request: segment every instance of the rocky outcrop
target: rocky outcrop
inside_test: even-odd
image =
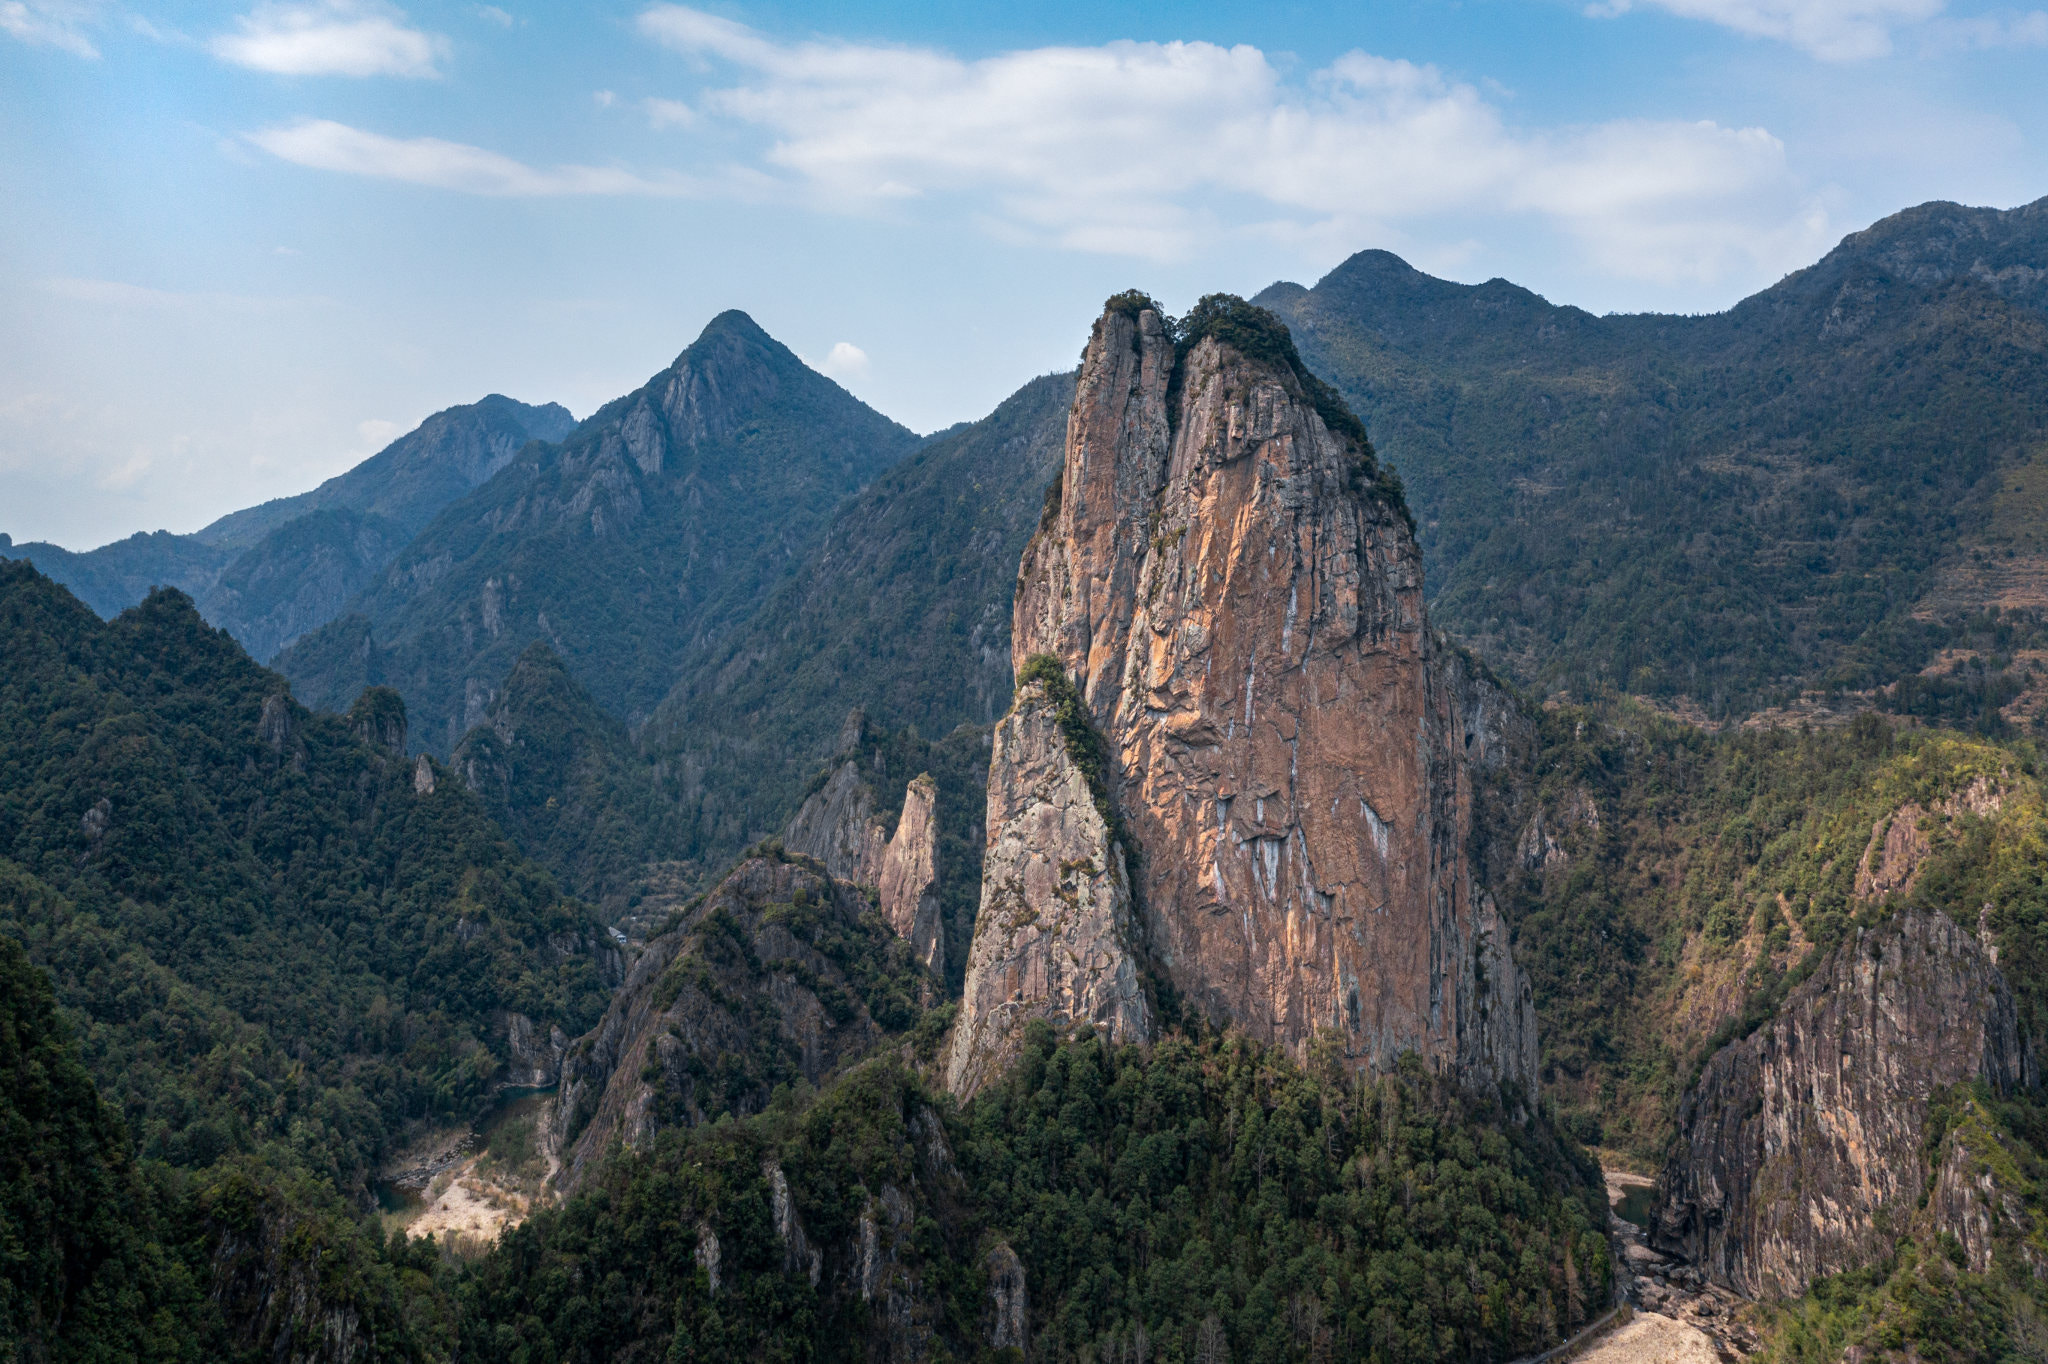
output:
[[[985,1327],[988,1346],[996,1350],[1010,1349],[1025,1350],[1029,1339],[1029,1307],[1025,1269],[1020,1259],[1007,1243],[1000,1243],[990,1251],[985,1262],[989,1280],[989,1289]]]
[[[1140,980],[1126,855],[1061,729],[1059,679],[1027,681],[995,733],[989,783],[988,845],[984,854],[982,896],[968,963],[964,997],[947,1064],[947,1085],[955,1093],[967,1097],[1009,1064],[1028,1022],[1042,1017],[1060,1028],[1087,1021],[1116,1041],[1145,1041],[1151,1022]]]
[[[805,1277],[814,1289],[819,1285],[822,1267],[822,1253],[811,1244],[802,1227],[786,1176],[779,1163],[771,1160],[763,1168],[770,1187],[771,1214],[777,1236],[783,1248],[783,1273]]]
[[[1487,1091],[1503,1082],[1523,1105],[1535,1099],[1535,1026],[1530,992],[1474,874],[1475,783],[1491,686],[1427,627],[1420,554],[1398,493],[1380,474],[1358,424],[1299,363],[1277,319],[1233,300],[1209,311],[1178,344],[1155,309],[1126,295],[1102,315],[1086,350],[1069,425],[1062,477],[1020,570],[1013,634],[1013,663],[1048,654],[1071,681],[1109,754],[1102,780],[1128,834],[1137,943],[1189,1005],[1302,1055],[1318,1030],[1334,1030],[1354,1067],[1385,1067],[1407,1050]],[[1001,892],[1004,865],[1025,866],[1036,849],[997,854],[1012,802],[1000,744],[991,777],[984,897]],[[990,1008],[1007,1006],[1000,992],[965,1001],[952,1075],[986,1074]],[[983,959],[982,934],[1014,932],[986,898],[973,953]],[[1098,970],[1121,972],[1128,953],[1102,952]],[[1069,840],[1079,832],[1049,819],[1047,834]],[[1084,981],[1068,993],[1120,993]]]
[[[897,828],[884,855],[877,883],[882,911],[892,928],[909,942],[917,958],[936,974],[944,973],[944,939],[937,865],[938,827],[936,815],[938,787],[929,773],[921,774],[908,785]]]
[[[1756,1033],[1717,1052],[1679,1108],[1677,1141],[1661,1180],[1663,1203],[1654,1237],[1661,1248],[1690,1260],[1715,1280],[1753,1297],[1795,1295],[1818,1276],[1840,1272],[1880,1257],[1911,1216],[1931,1174],[1925,1149],[1930,1097],[1943,1088],[1981,1079],[2001,1091],[2034,1084],[2036,1075],[2005,980],[1976,936],[1937,912],[1912,908],[1876,929],[1855,931]]]
[[[888,836],[875,812],[875,792],[863,776],[857,756],[840,761],[820,788],[807,797],[784,831],[783,844],[791,851],[817,859],[833,877],[859,884],[876,885],[887,850]]]
[[[347,716],[350,731],[358,741],[401,760],[406,755],[408,723],[403,699],[394,689],[379,686],[366,688],[352,705]]]
[[[566,1048],[560,1062],[560,1087],[544,1138],[563,1164],[557,1187],[571,1191],[614,1141],[637,1147],[664,1126],[696,1124],[726,1112],[745,1114],[764,1108],[775,1084],[802,1079],[814,1084],[885,1036],[842,964],[815,945],[822,933],[836,936],[835,953],[867,952],[870,978],[915,975],[905,948],[864,914],[868,906],[857,891],[799,863],[758,856],[744,862],[690,909],[682,923],[646,943],[598,1026]]]
[[[517,1088],[542,1088],[556,1084],[560,1077],[562,1059],[569,1045],[569,1039],[560,1028],[550,1025],[544,1032],[529,1016],[514,1012],[504,1012],[494,1021],[495,1027],[502,1030],[505,1037],[508,1062],[504,1085]]]
[[[2035,1279],[2048,1278],[2048,1257],[2041,1252],[2037,1216],[2029,1207],[2027,1182],[2009,1145],[2011,1139],[1972,1097],[1963,1100],[1957,1122],[1949,1132],[1920,1218],[1928,1232],[1953,1236],[1971,1273],[1989,1273],[1997,1255],[2010,1255]]]
[[[1916,802],[1905,802],[1891,816],[1877,821],[1856,872],[1855,895],[1862,899],[1880,899],[1899,891],[1910,891],[1917,880],[1921,866],[1934,847],[1925,826],[1930,819],[1946,821],[1964,815],[1987,819],[2003,808],[2004,786],[1980,775],[1969,784],[1928,808]]]
[[[885,1183],[868,1201],[856,1223],[850,1254],[850,1278],[859,1301],[867,1305],[868,1357],[880,1364],[919,1364],[931,1356],[939,1307],[908,1260],[918,1210],[908,1196],[894,1185]]]
[[[853,737],[841,736],[841,751],[856,750],[838,763],[822,786],[808,797],[785,829],[782,842],[788,850],[818,859],[833,877],[877,889],[882,916],[912,947],[919,961],[936,974],[945,974],[945,948],[938,875],[937,782],[926,772],[909,782],[893,835],[875,812],[876,793],[864,775],[859,754],[864,720],[857,711],[847,722]]]

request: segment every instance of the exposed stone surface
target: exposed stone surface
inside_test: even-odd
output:
[[[986,1258],[989,1286],[987,1341],[992,1349],[1014,1348],[1021,1351],[1027,1347],[1029,1335],[1029,1308],[1025,1269],[1020,1259],[1006,1242],[993,1247]]]
[[[538,1088],[556,1084],[560,1076],[562,1060],[570,1041],[559,1027],[550,1026],[544,1034],[526,1014],[507,1012],[499,1016],[495,1025],[503,1029],[507,1041],[508,1071],[504,1083],[510,1086]]]
[[[1996,1254],[2012,1255],[2036,1278],[2048,1277],[2048,1259],[2041,1255],[2036,1217],[2017,1185],[2025,1182],[2001,1126],[1988,1118],[1974,1098],[1965,1100],[1960,1119],[1949,1133],[1919,1222],[1926,1233],[1952,1235],[1962,1248],[1967,1266],[1974,1273],[1989,1273]]]
[[[1367,455],[1349,435],[1332,434],[1288,363],[1253,359],[1209,336],[1180,359],[1156,312],[1109,310],[1095,327],[1077,384],[1061,486],[1022,562],[1013,633],[1013,664],[1050,653],[1073,680],[1111,751],[1110,791],[1134,841],[1137,941],[1190,1004],[1301,1054],[1318,1029],[1337,1029],[1354,1066],[1384,1066],[1408,1049],[1486,1089],[1501,1080],[1532,1104],[1536,1079],[1534,1003],[1509,951],[1506,927],[1477,887],[1474,771],[1503,732],[1504,698],[1427,628],[1417,542],[1397,505],[1372,487]],[[979,942],[982,932],[1010,933],[1017,915],[989,909],[1032,848],[998,852],[1012,801],[1002,769],[1043,782],[1045,770],[1015,767],[1000,737],[990,783],[989,850],[975,959],[1006,960]],[[970,1080],[996,1063],[982,1019],[1004,1003],[1000,989],[980,999],[970,989],[950,1074]],[[1121,987],[1076,980],[1063,987],[1069,997],[1117,997]],[[1126,953],[1103,952],[1094,970],[1123,971]],[[1048,819],[1047,834],[1071,842],[1080,832]],[[1024,736],[1007,720],[1011,753]]]
[[[1790,995],[1769,1024],[1716,1054],[1679,1108],[1677,1141],[1662,1177],[1656,1245],[1690,1261],[1715,1280],[1756,1298],[1796,1294],[1817,1277],[1850,1269],[1883,1255],[1913,1212],[1930,1173],[1924,1149],[1929,1098],[1938,1089],[1982,1078],[2000,1091],[2034,1083],[2035,1072],[2006,983],[1975,934],[1938,913],[1908,908],[1879,928],[1854,932]]]
[[[937,784],[929,774],[922,774],[909,783],[893,836],[875,813],[875,792],[864,777],[857,755],[841,761],[821,788],[807,798],[785,830],[783,841],[788,850],[818,859],[834,877],[878,889],[880,909],[892,928],[910,943],[919,960],[938,975],[945,972],[945,949],[938,874]],[[860,744],[856,715],[848,720],[855,729],[851,745],[842,737],[841,750]]]
[[[1874,899],[1911,889],[1932,846],[1923,825],[1930,817],[1951,818],[1967,813],[1981,818],[1996,814],[2003,804],[2003,788],[1981,775],[1965,787],[1935,805],[1932,811],[1915,802],[1904,803],[1891,817],[1878,821],[1860,862],[1855,883],[1855,894],[1862,899]]]
[[[938,828],[936,818],[937,784],[929,774],[921,774],[908,785],[897,827],[885,853],[878,880],[882,912],[896,932],[910,942],[919,960],[934,972],[943,974],[945,953],[937,867]]]
[[[875,815],[875,792],[861,774],[859,761],[850,757],[835,768],[823,787],[810,795],[792,818],[783,835],[784,845],[791,851],[817,859],[833,877],[861,884],[877,884],[889,839]]]
[[[721,1272],[722,1250],[721,1242],[712,1227],[707,1223],[700,1222],[696,1230],[695,1264],[707,1275],[708,1291],[715,1296],[721,1289]]]
[[[233,1219],[209,1226],[214,1238],[206,1291],[220,1307],[232,1341],[243,1352],[283,1364],[354,1364],[384,1357],[396,1343],[380,1341],[347,1291],[337,1292],[330,1264],[336,1253],[306,1215],[275,1188],[252,1189]]]
[[[988,846],[984,854],[982,895],[967,970],[962,1008],[948,1060],[947,1084],[964,1098],[1003,1070],[1015,1053],[1026,1023],[1041,1017],[1061,1026],[1087,1021],[1116,1041],[1143,1041],[1151,1028],[1134,949],[1130,887],[1124,849],[1113,839],[1086,778],[1070,756],[1045,682],[1032,681],[1019,690],[1014,707],[995,730],[989,782]]]
[[[289,693],[275,692],[265,698],[258,720],[258,736],[274,752],[281,753],[289,745],[295,742],[298,734],[298,718]]]
[[[741,864],[691,911],[683,923],[646,943],[599,1025],[567,1049],[561,1064],[561,1086],[546,1138],[563,1163],[557,1187],[571,1191],[614,1140],[636,1147],[666,1123],[695,1123],[724,1108],[725,1095],[714,1087],[699,1094],[699,1075],[717,1075],[722,1057],[764,1053],[813,1084],[822,1081],[839,1063],[866,1050],[883,1035],[836,965],[766,910],[802,900],[853,928],[867,907],[856,891],[797,864],[756,857]],[[758,971],[739,954],[706,942],[706,922],[716,917],[721,942],[729,925],[743,937]],[[835,992],[852,1002],[852,1015],[837,1023],[818,992]],[[764,1107],[771,1089],[765,1080],[736,1105],[742,1113]]]
[[[784,1273],[805,1276],[814,1289],[819,1285],[822,1267],[822,1253],[810,1244],[799,1219],[786,1176],[778,1163],[770,1160],[764,1170],[770,1186],[772,1216],[778,1239],[784,1247]]]
[[[866,1326],[869,1359],[879,1364],[921,1364],[930,1357],[939,1314],[934,1295],[925,1291],[918,1274],[904,1261],[918,1212],[910,1197],[894,1185],[885,1183],[878,1194],[871,1197],[856,1223],[850,1258],[851,1284],[861,1302],[870,1305]]]

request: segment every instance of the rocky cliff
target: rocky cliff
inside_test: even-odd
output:
[[[543,1139],[561,1158],[560,1188],[571,1190],[614,1142],[637,1147],[661,1128],[761,1110],[776,1085],[800,1079],[814,1084],[911,1020],[925,979],[908,952],[851,886],[832,880],[813,864],[762,856],[746,860],[687,910],[681,923],[650,941],[634,962],[602,1021],[561,1056],[559,1094]]]
[[[1663,1204],[1655,1234],[1659,1246],[1692,1261],[1711,1277],[1753,1297],[1797,1294],[1816,1278],[1871,1262],[1886,1253],[1929,1187],[1929,1100],[1946,1088],[1982,1079],[2000,1092],[2035,1083],[2035,1071],[2006,982],[1979,937],[1938,912],[1908,907],[1880,928],[1853,932],[1758,1032],[1717,1052],[1679,1109],[1677,1142],[1662,1177]],[[1964,1157],[1944,1165],[1939,1219],[1966,1233],[1975,1220]]]
[[[822,786],[807,798],[785,830],[783,840],[787,850],[817,859],[833,877],[875,889],[883,919],[911,945],[917,960],[941,978],[946,970],[945,934],[941,911],[939,865],[938,785],[928,772],[909,781],[893,833],[876,812],[876,791],[864,775],[860,749],[866,718],[858,711],[848,718],[839,760]]]
[[[1078,693],[1069,739],[1100,733],[1103,832],[1088,825],[1093,801],[1040,794],[1073,790],[1041,698],[1024,695],[1003,727],[991,776],[983,907],[951,1075],[971,1089],[1027,1017],[1071,1012],[1070,1001],[1124,999],[1123,977],[1142,952],[1191,1006],[1302,1054],[1318,1030],[1335,1031],[1352,1065],[1382,1068],[1412,1049],[1437,1068],[1533,1101],[1536,1071],[1534,1013],[1500,916],[1473,876],[1474,770],[1499,738],[1480,679],[1428,629],[1419,552],[1397,486],[1379,469],[1359,423],[1300,363],[1278,320],[1237,300],[1205,300],[1175,336],[1150,301],[1129,294],[1112,301],[1090,336],[1070,416],[1062,475],[1020,569],[1011,648],[1018,668],[1044,655]],[[1058,934],[1085,922],[1085,943],[1051,947],[1012,926],[1050,912]],[[1144,1013],[1117,1005],[1115,1027],[1137,1030]],[[1126,934],[1119,859],[1130,876]]]
[[[947,1085],[956,1094],[970,1095],[1005,1069],[1016,1053],[1025,1023],[1042,1017],[1060,1028],[1088,1022],[1116,1041],[1144,1041],[1152,1026],[1140,979],[1126,847],[1112,821],[1099,773],[1091,784],[1085,750],[1076,753],[1077,701],[1065,679],[1056,675],[1023,683],[1011,712],[996,729],[989,784],[988,843],[983,862],[983,895],[969,957],[964,998],[947,1065]]]

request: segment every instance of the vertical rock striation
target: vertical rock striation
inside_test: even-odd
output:
[[[936,818],[937,784],[928,772],[909,782],[897,827],[884,854],[877,878],[882,913],[898,934],[909,942],[918,960],[935,973],[943,975],[945,954],[937,864],[938,827]]]
[[[1908,908],[1880,928],[1856,931],[1788,998],[1771,1023],[1716,1053],[1679,1109],[1677,1142],[1662,1177],[1663,1207],[1655,1234],[1661,1247],[1691,1259],[1711,1277],[1751,1297],[1795,1295],[1817,1278],[1881,1258],[1915,1210],[1930,1174],[1926,1139],[1930,1099],[1939,1089],[1982,1079],[2001,1091],[2035,1083],[2035,1073],[2005,981],[1976,935],[1936,912]],[[1944,1174],[1936,1219],[1968,1231],[1967,1195],[1960,1166]]]
[[[1277,319],[1233,300],[1195,319],[1179,342],[1147,301],[1123,295],[1095,325],[1077,384],[1061,477],[1019,572],[1012,659],[1056,658],[1109,749],[1102,781],[1128,835],[1131,933],[1117,935],[1122,893],[1108,843],[1087,826],[1086,801],[1067,800],[1060,817],[1019,815],[1066,782],[1029,687],[1000,732],[991,776],[984,900],[951,1075],[971,1086],[1023,1016],[1071,1011],[1068,1000],[1115,999],[1140,947],[1189,1004],[1301,1055],[1318,1030],[1335,1030],[1352,1065],[1380,1067],[1412,1049],[1437,1068],[1533,1102],[1536,1071],[1534,1009],[1499,913],[1473,879],[1474,764],[1486,747],[1486,687],[1426,625],[1420,554],[1398,493],[1381,479],[1360,427],[1299,363]],[[1066,985],[1033,995],[1027,957],[981,942],[1046,905],[1022,868],[1092,858],[1102,898]],[[974,973],[986,961],[1010,986]]]
[[[910,943],[918,960],[936,975],[944,976],[946,958],[938,866],[937,782],[926,772],[909,782],[895,832],[890,835],[875,811],[875,791],[862,774],[858,753],[843,759],[819,789],[810,794],[786,827],[782,839],[788,850],[817,859],[834,878],[876,888],[881,913],[897,934]],[[864,717],[857,712],[847,722],[853,737],[850,743],[842,736],[841,750],[858,749]]]
[[[1134,928],[1126,857],[1062,731],[1053,683],[1026,681],[994,735],[982,897],[969,956],[962,1010],[948,1059],[948,1086],[965,1097],[1002,1071],[1015,1054],[1025,1024],[1038,1017],[1062,1026],[1086,1021],[1118,1041],[1145,1041],[1151,1026],[1132,943]]]

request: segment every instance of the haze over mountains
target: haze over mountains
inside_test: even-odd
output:
[[[1417,509],[1432,604],[1447,627],[1524,685],[1582,695],[1616,689],[1735,717],[1814,688],[1868,689],[1916,672],[1985,606],[2032,611],[2048,603],[2048,546],[2033,530],[2048,490],[2032,470],[2041,439],[2048,304],[2038,269],[2048,206],[2000,212],[1932,203],[1848,238],[1822,261],[1721,315],[1594,317],[1498,281],[1471,287],[1431,279],[1384,252],[1361,252],[1310,289],[1279,283],[1258,297],[1292,325],[1304,358],[1360,411]],[[906,526],[947,506],[1011,524],[1048,474],[1027,456],[951,467],[961,440],[1014,439],[1044,451],[1064,416],[1022,392],[968,437],[933,437],[922,510],[878,488],[865,508],[832,509],[919,443],[804,366],[737,313],[725,315],[656,382],[592,417],[569,447],[512,458],[523,444],[568,436],[569,414],[495,398],[439,414],[379,455],[308,494],[229,515],[193,536],[139,536],[82,555],[36,544],[16,547],[106,615],[158,582],[181,587],[260,659],[295,645],[284,667],[310,702],[343,708],[368,681],[387,680],[409,697],[416,741],[444,754],[474,724],[523,647],[545,639],[608,710],[631,725],[696,712],[734,688],[805,592],[814,629],[859,619],[814,594],[914,581],[928,566],[855,564],[892,510]],[[973,699],[844,697],[933,733],[1000,710],[1008,688],[994,665]],[[963,587],[934,607],[958,620],[1004,609],[988,589]],[[977,635],[970,646],[997,660],[1002,641]],[[814,749],[833,725],[813,720],[805,747]],[[673,720],[648,731],[672,749]]]
[[[1033,378],[986,418],[920,439],[818,375],[741,313],[720,314],[666,370],[586,420],[497,397],[443,413],[341,479],[185,536],[140,537],[82,555],[25,545],[0,578],[0,1348],[34,1358],[1082,1360],[1506,1360],[1548,1350],[1625,1299],[1709,1354],[1918,1363],[2041,1357],[2048,1125],[2038,1062],[2048,1021],[2048,785],[2035,750],[2048,691],[2048,201],[2008,213],[1929,204],[1886,221],[1725,315],[1595,318],[1506,284],[1450,285],[1366,251],[1321,280],[1168,314],[1135,290],[1103,305],[1077,372]],[[1601,1168],[1650,1191],[1631,1221],[1611,1219]]]
[[[1820,262],[1721,315],[1594,317],[1497,280],[1471,287],[1429,278],[1382,251],[1357,254],[1310,289],[1277,283],[1258,297],[1291,325],[1303,358],[1361,413],[1417,515],[1430,607],[1441,624],[1520,686],[1581,698],[1622,691],[1716,720],[1847,688],[1891,707],[1989,724],[2028,680],[2009,663],[2048,609],[2048,437],[2048,283],[2048,201],[2007,212],[1925,204],[1848,238]],[[15,546],[106,615],[159,581],[190,591],[205,616],[278,665],[307,704],[343,711],[367,685],[391,685],[407,700],[413,744],[445,757],[488,716],[499,734],[536,732],[508,678],[528,647],[542,644],[561,666],[545,693],[585,692],[592,719],[571,727],[608,756],[579,761],[583,782],[639,791],[631,839],[584,840],[577,865],[614,867],[582,889],[624,894],[629,866],[669,859],[708,870],[787,819],[850,709],[937,740],[960,724],[988,725],[1009,704],[1008,619],[1013,570],[1058,457],[1071,379],[1035,379],[985,419],[921,441],[816,373],[740,313],[725,313],[649,384],[574,426],[567,411],[493,398],[438,414],[371,460],[303,495],[228,515],[194,536],[139,536],[87,553]],[[556,762],[501,763],[493,800],[545,811],[566,775]],[[556,801],[563,849],[603,800]],[[1963,661],[1922,679],[1936,656]]]
[[[36,542],[13,547],[15,556],[28,559],[106,617],[136,603],[155,585],[176,587],[194,597],[206,619],[235,635],[254,658],[266,661],[301,634],[331,619],[441,508],[491,478],[530,440],[559,440],[575,426],[567,410],[554,403],[535,408],[494,394],[477,403],[439,412],[374,456],[306,493],[228,514],[192,535],[139,534],[83,554]]]

